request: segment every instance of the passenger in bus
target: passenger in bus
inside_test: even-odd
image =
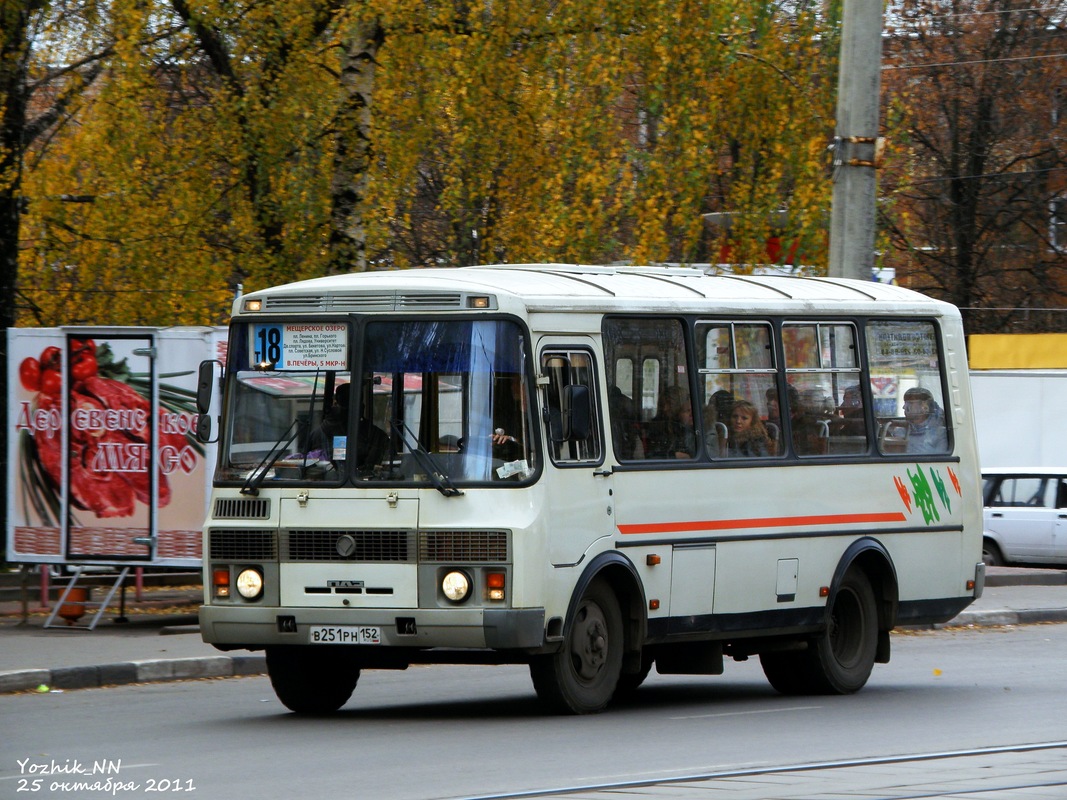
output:
[[[920,387],[913,387],[906,391],[904,397],[904,412],[908,423],[906,452],[920,454],[935,454],[948,452],[947,430],[944,413],[934,399],[930,391]]]
[[[622,458],[628,459],[634,457],[637,442],[640,434],[637,417],[632,399],[628,396],[617,386],[613,385],[610,389],[608,395],[608,403],[613,439]]]
[[[494,430],[492,435],[493,457],[508,462],[514,461],[522,458],[524,454],[523,438],[522,434],[526,412],[526,400],[522,388],[521,374],[498,375],[493,407]]]
[[[334,460],[334,449],[336,437],[346,437],[348,426],[350,390],[350,383],[344,383],[337,386],[333,393],[333,402],[323,417],[319,427],[310,434],[308,450],[309,456],[315,455],[326,461]]]
[[[783,425],[781,417],[781,411],[778,392],[776,387],[767,388],[765,395],[767,407],[767,423],[772,424],[781,429]],[[801,402],[799,392],[795,386],[791,384],[787,384],[787,398],[788,406],[790,410],[801,408]]]
[[[767,457],[771,452],[772,444],[763,423],[759,417],[758,410],[754,404],[746,400],[739,400],[733,406],[729,431],[727,455],[731,457]]]
[[[703,410],[703,419],[707,445],[712,451],[712,457],[726,456],[727,443],[731,418],[731,412],[735,402],[735,398],[729,390],[721,389],[711,395]]]
[[[800,392],[790,385],[788,397],[789,403],[789,416],[794,450],[799,455],[804,456],[825,454],[827,447],[827,423],[814,414],[801,398]]]
[[[782,425],[779,398],[777,388],[773,386],[766,390],[765,395],[767,414],[764,426],[771,442],[771,454],[776,455],[783,454],[785,447],[781,437]]]
[[[345,383],[337,386],[334,392],[333,404],[324,417],[318,429],[311,434],[309,448],[310,453],[318,452],[323,456],[323,460],[336,461],[344,461],[344,456],[335,450],[343,437],[347,437],[349,415],[350,383]],[[383,459],[388,446],[388,436],[365,416],[361,416],[357,428],[356,451],[356,466],[360,473],[368,472]]]
[[[712,394],[704,410],[704,422],[709,428],[717,422],[729,427],[731,419],[732,410],[735,402],[734,396],[727,389],[720,389]]]
[[[659,413],[649,422],[648,449],[647,456],[651,458],[677,458],[684,459],[693,458],[696,453],[696,438],[693,421],[692,407],[688,390],[686,386],[671,386],[664,390],[661,400]]]
[[[356,455],[357,469],[360,475],[366,475],[372,473],[375,467],[382,463],[385,458],[389,445],[389,437],[383,430],[373,424],[372,420],[362,415],[357,426]]]
[[[832,434],[839,436],[864,436],[866,432],[861,387],[857,384],[846,388],[843,393],[841,405],[837,409],[838,417],[834,424]]]

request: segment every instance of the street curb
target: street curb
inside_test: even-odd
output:
[[[990,587],[1015,586],[1044,586],[1067,585],[1067,570],[1033,570],[1010,568],[1001,568],[996,572],[987,572],[985,579],[985,586]]]
[[[988,610],[980,612],[963,611],[949,622],[933,626],[938,629],[952,627],[973,626],[977,627],[994,626],[1007,626],[1025,624],[1050,623],[1058,623],[1067,622],[1067,608],[1048,608],[1050,609],[1000,610]]]
[[[140,683],[150,683],[209,678],[241,677],[266,674],[265,656],[259,655],[218,656],[145,660],[86,666],[5,671],[0,672],[0,694],[24,692],[93,688]]]

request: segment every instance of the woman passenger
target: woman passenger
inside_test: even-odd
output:
[[[771,451],[771,443],[770,438],[759,416],[756,406],[747,400],[739,400],[733,405],[730,420],[727,455],[733,457],[767,457]]]

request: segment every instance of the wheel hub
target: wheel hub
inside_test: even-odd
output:
[[[608,641],[606,625],[598,609],[586,607],[582,612],[578,621],[579,627],[573,639],[573,660],[577,674],[584,680],[590,680],[596,677],[606,662],[608,651]]]

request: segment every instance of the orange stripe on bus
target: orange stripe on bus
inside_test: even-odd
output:
[[[796,527],[814,525],[833,525],[867,523],[904,522],[908,517],[902,512],[798,516],[715,520],[634,524],[625,524],[617,526],[622,535],[661,533],[674,533],[716,530],[779,527]]]

